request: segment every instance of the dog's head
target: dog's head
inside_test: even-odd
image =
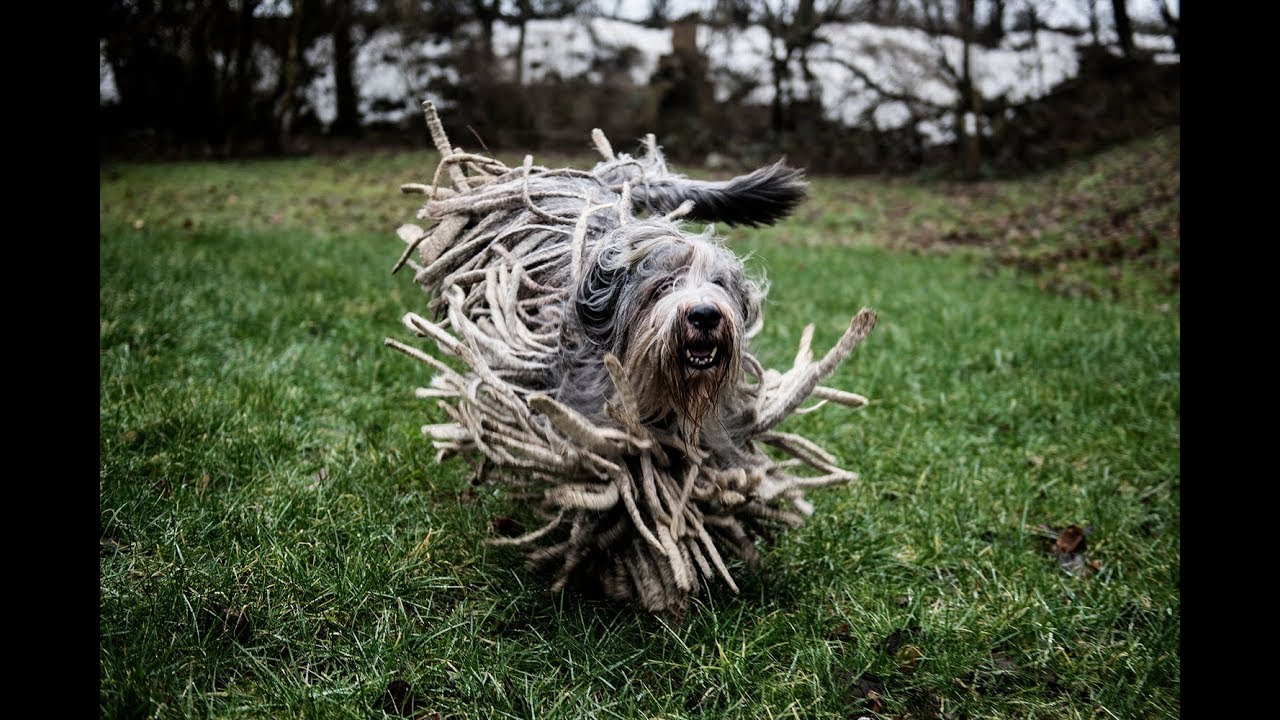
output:
[[[577,317],[588,339],[603,351],[613,352],[621,361],[636,392],[643,420],[657,423],[672,415],[684,426],[699,427],[727,390],[735,386],[742,373],[740,360],[743,343],[761,327],[760,304],[763,294],[760,285],[747,276],[739,259],[708,234],[686,235],[668,220],[650,219],[615,228],[602,242],[576,292]]]

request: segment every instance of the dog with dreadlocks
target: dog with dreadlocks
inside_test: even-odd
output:
[[[440,453],[480,456],[478,479],[501,480],[543,520],[541,527],[517,537],[496,537],[490,543],[528,548],[531,564],[553,568],[553,591],[571,584],[657,612],[683,614],[690,596],[718,577],[737,592],[724,557],[726,551],[755,566],[761,557],[755,542],[782,528],[798,528],[814,508],[803,496],[804,489],[852,481],[858,476],[837,466],[835,458],[804,436],[773,429],[782,419],[833,402],[856,408],[867,402],[861,395],[819,385],[873,328],[876,314],[864,307],[832,349],[816,362],[810,348],[813,326],[805,328],[793,367],[784,372],[763,368],[748,346],[762,326],[763,289],[710,229],[694,234],[684,220],[755,226],[776,222],[806,197],[802,173],[779,162],[724,182],[695,181],[669,171],[651,134],[638,158],[615,152],[599,129],[592,137],[604,160],[588,171],[534,166],[529,156],[519,168],[452,146],[433,107],[424,103],[428,128],[442,157],[430,184],[403,184],[402,191],[428,197],[417,216],[435,225],[405,224],[398,230],[407,247],[392,271],[411,266],[433,319],[409,312],[403,323],[454,363],[388,337],[386,344],[433,367],[436,375],[416,395],[437,400],[449,421],[422,427]]]

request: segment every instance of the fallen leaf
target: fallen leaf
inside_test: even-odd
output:
[[[1061,567],[1066,571],[1084,578],[1101,568],[1101,563],[1096,560],[1089,560],[1082,554],[1087,546],[1086,537],[1094,531],[1090,525],[1083,528],[1073,523],[1059,532],[1042,525],[1039,529],[1048,537],[1054,537],[1049,553],[1057,558]]]
[[[1051,550],[1052,554],[1060,556],[1079,552],[1083,550],[1085,546],[1085,531],[1077,525],[1072,524],[1060,532]]]

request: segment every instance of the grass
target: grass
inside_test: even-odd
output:
[[[769,366],[787,365],[803,324],[816,323],[815,348],[828,347],[860,305],[877,307],[881,323],[830,384],[866,394],[874,401],[856,413],[834,408],[788,420],[789,428],[811,435],[863,476],[859,485],[815,491],[816,516],[766,550],[762,571],[735,570],[743,594],[716,587],[678,625],[570,594],[550,596],[513,551],[485,547],[492,518],[514,512],[499,488],[472,485],[464,462],[439,464],[417,428],[441,415],[410,392],[427,380],[423,367],[381,346],[383,336],[405,337],[397,319],[425,302],[407,276],[386,273],[402,248],[392,232],[417,206],[393,188],[430,174],[430,155],[411,154],[215,165],[108,165],[101,177],[100,432],[101,583],[100,706],[103,717],[812,718],[1171,718],[1180,715],[1179,336],[1177,293],[1122,257],[1120,293],[1071,293],[998,258],[1011,245],[938,253],[929,244],[874,241],[909,225],[868,209],[911,202],[913,213],[938,217],[954,189],[925,182],[816,179],[812,212],[772,230],[730,236],[773,284],[758,352]],[[1152,146],[1138,144],[1052,175],[972,189],[1048,208],[1093,167],[1116,183]],[[1090,532],[1079,554],[1056,557],[1048,551],[1059,530],[1074,524]],[[1062,216],[1079,233],[1118,196],[1111,191]],[[861,214],[866,231],[851,234],[844,218]],[[1153,206],[1138,214],[1148,218],[1178,210]]]
[[[1180,270],[1180,129],[1175,129],[1069,164],[1060,170],[1015,181],[988,181],[966,184],[878,178],[816,178],[808,202],[791,222],[760,232],[761,239],[784,244],[869,245],[918,254],[962,255],[979,263],[987,272],[1016,271],[1040,289],[1061,295],[1144,304],[1164,312],[1179,310]],[[152,228],[275,230],[302,229],[311,234],[381,234],[412,218],[390,195],[400,183],[428,181],[436,165],[436,155],[423,151],[212,165],[175,164],[127,167],[107,167],[102,175],[102,217]],[[584,157],[537,156],[539,165],[588,167],[595,159]],[[500,159],[514,167],[522,161],[515,153],[499,153]]]

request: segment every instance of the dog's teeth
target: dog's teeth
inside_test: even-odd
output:
[[[714,365],[718,352],[718,348],[713,346],[709,349],[705,355],[699,354],[695,354],[692,349],[685,349],[685,355],[686,362],[689,366],[701,369],[710,367]]]

